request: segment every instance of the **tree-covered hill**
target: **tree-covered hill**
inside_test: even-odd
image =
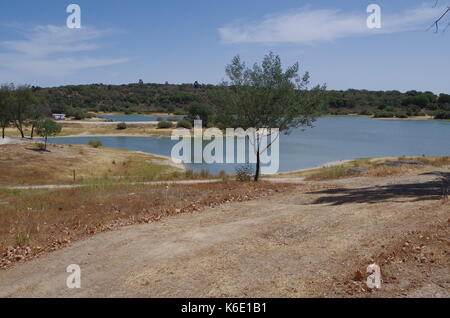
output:
[[[201,85],[197,83],[176,85],[166,84],[145,84],[141,82],[136,84],[118,85],[106,85],[100,84],[69,86],[46,88],[32,87],[38,98],[49,105],[52,112],[57,113],[77,114],[96,111],[113,112],[138,113],[165,112],[179,114],[187,114],[192,104],[209,104],[216,91],[221,89],[220,86],[208,85]],[[350,89],[345,91],[338,91],[330,90],[326,92],[325,96],[328,107],[327,113],[337,115],[351,114],[372,115],[379,117],[397,117],[402,118],[410,116],[429,115],[441,118],[450,118],[450,95],[444,94],[436,95],[431,92],[410,91],[403,93],[396,91],[374,91]]]

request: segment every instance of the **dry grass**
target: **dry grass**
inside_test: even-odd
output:
[[[48,152],[39,151],[34,143],[28,144],[6,145],[1,146],[0,159],[0,185],[9,185],[64,184],[103,181],[151,181],[178,172],[182,172],[181,168],[174,167],[169,161],[163,158],[147,154],[130,151],[100,148],[96,149],[87,146],[63,145],[48,145]]]
[[[357,159],[345,164],[341,165],[310,170],[297,173],[296,176],[304,177],[308,180],[331,180],[335,179],[360,176],[375,177],[380,177],[402,175],[412,172],[416,172],[427,167],[442,167],[450,165],[450,156],[444,157],[400,157],[396,158],[392,157],[369,159]],[[425,166],[405,164],[395,166],[381,165],[385,163],[399,160],[409,160],[422,162]],[[361,173],[355,173],[350,170],[352,168],[360,168],[368,170],[367,172]],[[292,177],[292,175],[288,175],[287,176]]]
[[[237,201],[245,201],[264,196],[290,188],[290,185],[263,183],[255,183],[221,182],[217,183],[192,185],[150,186],[138,185],[130,186],[96,186],[74,189],[20,191],[16,190],[0,190],[0,267],[7,267],[13,262],[32,257],[44,251],[50,251],[61,247],[70,242],[86,236],[116,228],[125,225],[157,221],[162,217],[189,212],[195,212],[206,206],[215,206],[223,203]]]
[[[147,136],[170,136],[173,129],[157,129],[156,125],[151,123],[147,124],[139,124],[127,123],[127,129],[123,130],[117,130],[117,124],[98,124],[88,123],[84,124],[81,122],[74,124],[62,123],[62,130],[57,136],[63,137],[64,136],[105,136],[112,135]],[[5,132],[8,137],[19,137],[19,133],[17,129],[13,128],[7,128]],[[26,136],[30,135],[31,131],[30,127],[25,127],[24,132]]]
[[[155,124],[139,124],[127,123],[127,128],[123,130],[118,130],[116,124],[107,125],[101,124],[97,125],[93,124],[64,124],[61,132],[58,136],[80,136],[87,135],[85,136],[96,135],[123,135],[138,136],[147,135],[170,136],[173,129],[158,129]]]

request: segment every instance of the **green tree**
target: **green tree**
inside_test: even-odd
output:
[[[51,112],[49,106],[45,103],[41,101],[36,102],[38,103],[32,105],[29,110],[28,114],[28,118],[31,125],[31,129],[30,138],[33,139],[34,137],[34,132],[36,124],[42,119],[51,115]]]
[[[208,125],[214,121],[214,109],[212,105],[204,103],[196,102],[195,102],[190,105],[188,110],[189,116],[190,119],[194,120],[198,118],[200,118],[202,121],[203,126],[207,127]]]
[[[438,100],[438,104],[441,106],[446,104],[450,104],[450,95],[446,94],[440,94]]]
[[[38,135],[45,138],[45,144],[44,148],[46,151],[47,145],[47,140],[49,136],[53,136],[60,132],[61,130],[61,126],[53,120],[49,118],[45,118],[38,121],[35,128]]]
[[[299,64],[295,63],[284,71],[279,56],[270,53],[264,57],[261,65],[255,64],[252,68],[248,68],[241,60],[239,56],[234,57],[230,65],[226,66],[226,73],[230,80],[220,92],[215,101],[221,115],[219,121],[224,127],[249,129],[254,128],[256,132],[253,141],[256,157],[256,169],[254,180],[258,181],[260,177],[260,155],[272,145],[270,143],[265,149],[261,149],[261,141],[262,129],[270,135],[274,134],[273,128],[279,129],[279,133],[289,134],[294,128],[303,127],[311,127],[316,117],[320,115],[323,110],[323,93],[326,86],[318,86],[308,89],[310,76],[308,72],[302,75],[299,74]]]
[[[27,86],[22,86],[14,91],[12,105],[13,109],[12,114],[12,120],[14,124],[19,131],[22,138],[25,138],[24,133],[23,127],[29,118],[33,108],[36,102],[36,99],[31,89]]]
[[[10,85],[4,85],[0,87],[0,125],[2,129],[2,138],[5,138],[5,131],[6,127],[8,127],[12,120],[12,95],[11,97],[12,86]]]

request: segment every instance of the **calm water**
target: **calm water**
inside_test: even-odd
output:
[[[393,156],[450,155],[450,122],[446,122],[430,120],[424,121],[394,120],[378,120],[369,118],[349,117],[323,117],[316,122],[314,128],[309,128],[305,131],[297,130],[293,132],[289,136],[281,135],[280,140],[280,172],[308,168],[332,161],[359,158]],[[169,138],[134,137],[75,137],[73,138],[54,138],[50,142],[64,144],[86,144],[91,140],[101,140],[104,147],[118,148],[130,150],[137,150],[161,155],[170,156],[172,146],[177,143]],[[217,173],[221,170],[233,173],[235,168],[234,164],[192,164],[186,166],[197,171],[206,168],[212,173]]]
[[[166,120],[170,117],[175,117],[173,116],[154,116],[134,115],[99,115],[98,118],[109,119],[111,119],[118,122],[140,122],[153,121],[157,121],[157,118],[160,117]]]

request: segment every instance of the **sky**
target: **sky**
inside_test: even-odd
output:
[[[442,13],[444,6],[450,5],[450,0],[439,0],[435,8],[435,0],[380,0],[364,1],[348,0],[342,1],[320,0],[309,1],[291,0],[232,0],[222,1],[200,0],[94,0],[42,0],[38,1],[20,0],[0,0],[0,83],[11,82],[45,87],[52,86],[99,83],[110,84],[136,83],[141,79],[147,83],[202,83],[217,84],[226,79],[225,67],[237,53],[249,66],[260,61],[270,50],[280,56],[284,65],[288,66],[298,61],[302,71],[310,71],[313,84],[326,84],[329,89],[408,90],[432,91],[436,93],[450,93],[449,72],[450,30],[443,32],[444,27],[450,22],[450,17],[445,18],[438,33],[428,29]],[[69,29],[66,23],[69,14],[66,9],[72,2],[81,8],[81,29]],[[370,29],[367,25],[367,6],[376,3],[381,9],[381,28]]]

